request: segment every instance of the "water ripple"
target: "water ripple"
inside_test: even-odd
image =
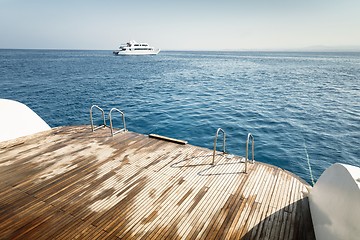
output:
[[[94,103],[108,111],[114,106],[126,112],[127,124],[130,130],[146,134],[155,133],[186,140],[195,145],[212,148],[215,131],[219,127],[225,129],[227,136],[227,150],[234,154],[244,155],[247,132],[252,132],[255,137],[255,156],[257,160],[273,164],[295,173],[310,182],[307,160],[311,163],[315,179],[319,177],[322,171],[332,163],[343,162],[359,166],[360,126],[360,53],[352,53],[211,52],[163,52],[156,56],[130,57],[113,57],[110,51],[82,51],[0,50],[0,97],[18,100],[30,106],[52,126],[89,124],[89,107]],[[120,125],[119,118],[113,124]]]

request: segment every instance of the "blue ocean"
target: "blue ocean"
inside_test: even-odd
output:
[[[272,164],[294,173],[311,183],[311,173],[316,181],[324,170],[333,163],[339,162],[360,166],[360,53],[270,52],[196,52],[164,51],[155,56],[140,56],[118,57],[112,55],[112,51],[19,50],[1,49],[0,54],[0,98],[13,99],[24,103],[30,107],[52,127],[67,125],[80,125],[89,124],[89,110],[93,103],[103,108],[106,112],[115,107],[125,112],[127,126],[129,130],[145,134],[154,133],[188,141],[191,144],[212,149],[216,129],[221,128],[226,131],[227,151],[232,154],[244,156],[247,135],[250,131],[255,139],[255,160]],[[121,116],[115,116],[114,126],[121,127]],[[220,137],[217,150],[222,149]],[[100,124],[100,114],[95,116]],[[11,116],[1,114],[2,118]]]

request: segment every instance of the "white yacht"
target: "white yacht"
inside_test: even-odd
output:
[[[157,49],[148,45],[147,43],[137,43],[137,42],[133,40],[131,41],[130,41],[125,44],[120,45],[119,49],[114,51],[113,52],[114,55],[155,55],[159,53],[161,49]]]

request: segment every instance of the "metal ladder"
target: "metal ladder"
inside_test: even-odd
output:
[[[125,118],[125,114],[121,111],[116,108],[112,108],[109,113],[110,127],[111,131],[111,135],[114,136],[116,134],[124,131],[125,132],[127,131],[126,127]],[[113,130],[112,117],[112,113],[113,111],[117,111],[118,112],[122,115],[123,127],[123,128],[115,132]]]
[[[127,131],[126,127],[125,116],[124,112],[123,112],[116,108],[112,108],[109,112],[108,116],[109,116],[110,125],[111,135],[113,136],[118,133]],[[107,127],[105,117],[105,113],[103,109],[96,105],[92,105],[90,109],[90,117],[91,127],[93,132],[98,129]],[[112,113],[114,111],[116,111],[120,113],[122,117],[123,127],[123,128],[119,130],[114,132],[113,128]],[[94,108],[99,110],[102,114],[103,124],[99,126],[95,127],[94,128],[93,117],[93,110]]]
[[[105,114],[103,110],[103,109],[96,105],[92,105],[94,106],[91,106],[90,111],[90,117],[92,132],[93,132],[98,129],[104,127],[104,128],[106,127]],[[93,119],[93,115],[92,117],[93,110],[94,108],[100,110],[102,114],[103,122],[103,124],[94,128]]]
[[[226,134],[224,130],[220,128],[218,128],[216,132],[214,140],[213,155],[211,166],[215,164],[215,160],[216,148],[218,136],[220,131],[223,133],[223,154],[226,154]],[[255,162],[254,157],[254,138],[252,134],[250,133],[249,132],[247,137],[246,144],[246,148],[245,165],[245,169],[244,173],[247,173],[247,166],[249,159],[248,160],[249,146],[249,142],[251,139],[252,151],[252,159],[251,163],[253,163]]]
[[[248,151],[249,141],[251,138],[252,152],[252,163],[254,163],[254,138],[252,134],[250,133],[249,132],[247,137],[246,144],[246,150],[245,165],[245,173],[247,173],[247,164],[249,160],[248,157]]]
[[[216,147],[218,135],[220,131],[223,133],[223,154],[227,153],[226,152],[226,134],[224,130],[220,128],[218,128],[214,139],[214,144],[213,153],[212,164],[213,166],[215,161]]]

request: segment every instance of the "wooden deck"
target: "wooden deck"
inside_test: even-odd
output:
[[[309,186],[295,176],[279,168],[257,162],[248,165],[249,174],[243,173],[244,165],[240,157],[228,158],[219,154],[216,158],[216,165],[211,167],[212,151],[190,145],[181,145],[151,138],[147,136],[131,132],[122,133],[111,137],[109,129],[101,129],[92,133],[89,126],[63,127],[15,140],[0,143],[0,239],[175,239],[315,239],[306,195],[308,191]]]

